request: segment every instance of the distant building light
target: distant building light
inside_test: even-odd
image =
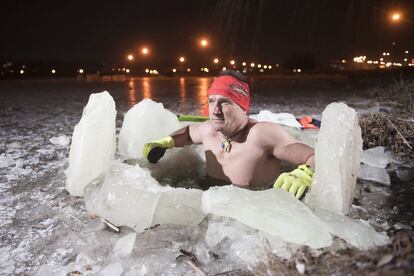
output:
[[[264,72],[264,69],[261,69],[258,71],[263,72]]]
[[[225,67],[223,67],[222,70],[227,70],[227,68]]]
[[[84,70],[82,68],[77,71],[81,74],[85,73],[84,72]]]
[[[250,66],[250,67],[254,68],[252,67],[255,67],[255,63],[251,63]]]
[[[378,64],[378,61],[373,61],[373,64]]]
[[[259,64],[257,66],[258,68],[262,68],[260,67],[263,65]]]
[[[204,68],[204,70],[207,74],[209,71],[209,69],[208,68]]]
[[[368,64],[372,64],[373,63],[372,60],[368,60],[367,62]]]
[[[268,69],[272,69],[272,66],[270,65],[269,64]]]
[[[410,52],[407,50],[406,49],[405,54],[408,54]]]
[[[387,68],[388,67],[389,67],[393,64],[390,62],[388,62],[385,64]]]
[[[404,58],[404,61],[407,62],[409,60],[406,58]]]
[[[185,57],[180,57],[179,60],[182,64],[185,60]]]
[[[296,72],[298,70],[294,69],[293,68],[293,72]]]
[[[380,57],[380,61],[383,61],[385,59],[381,58]]]
[[[298,70],[297,68],[297,72],[300,73],[301,71],[300,67]]]
[[[242,66],[246,66],[248,64],[246,62],[242,62]]]
[[[382,54],[383,56],[387,56],[385,55],[388,53],[384,52]]]
[[[347,60],[343,59],[340,61],[344,64],[347,62],[345,61]]]
[[[213,62],[216,64],[219,63],[219,59],[218,58],[214,58]]]
[[[145,73],[149,73],[149,69],[145,69]]]
[[[191,69],[189,68],[187,68],[187,72],[191,72]]]
[[[126,69],[125,71],[128,75],[130,73],[130,69]]]
[[[127,57],[128,60],[131,61],[135,58],[134,57],[132,54],[129,54]]]
[[[231,65],[235,65],[235,60],[231,60],[230,63]]]
[[[55,68],[54,70],[53,68],[51,71],[52,74],[55,74],[56,72]]]
[[[263,68],[266,69],[267,69],[267,65],[264,65]]]
[[[24,70],[20,70],[20,74],[24,74]]]
[[[174,73],[177,71],[176,68],[173,68],[172,71]]]
[[[279,64],[276,64],[276,67],[279,67]]]

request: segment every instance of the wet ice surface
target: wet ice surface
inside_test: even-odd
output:
[[[211,79],[204,78],[178,79],[141,79],[130,82],[102,82],[90,83],[71,81],[7,81],[0,83],[0,221],[1,225],[0,274],[5,274],[25,272],[31,274],[37,273],[45,275],[66,267],[68,271],[78,270],[86,274],[94,274],[102,270],[130,271],[131,275],[158,274],[194,275],[194,271],[187,261],[185,252],[191,252],[199,256],[200,267],[210,274],[232,271],[253,269],[242,255],[257,249],[253,244],[262,242],[252,235],[249,243],[243,243],[249,236],[238,239],[230,246],[240,249],[231,251],[226,239],[216,244],[216,250],[207,253],[204,242],[208,225],[215,220],[203,221],[198,227],[163,225],[137,235],[134,248],[128,258],[113,255],[113,249],[119,239],[133,230],[122,228],[121,235],[102,229],[102,225],[87,214],[83,199],[70,196],[64,189],[69,145],[64,142],[63,134],[70,138],[90,94],[107,90],[111,93],[117,105],[117,123],[118,133],[125,112],[143,98],[151,98],[164,103],[165,107],[177,113],[199,114],[206,111],[205,92]],[[265,109],[275,112],[289,112],[296,116],[311,115],[318,117],[325,106],[332,101],[345,100],[349,105],[361,110],[377,107],[376,101],[362,94],[358,95],[345,82],[339,81],[292,82],[291,80],[255,79],[252,85],[255,94],[252,100],[251,111],[256,112]],[[357,194],[360,199],[353,206],[351,216],[366,220],[380,230],[388,230],[396,222],[400,223],[395,227],[410,227],[407,221],[397,219],[395,215],[404,213],[408,215],[413,210],[401,205],[401,191],[397,188],[377,186],[369,182],[357,183]],[[215,221],[225,226],[238,224],[230,219]],[[404,200],[410,201],[410,193],[404,193]],[[157,270],[162,263],[163,271]],[[245,231],[245,225],[239,225]]]

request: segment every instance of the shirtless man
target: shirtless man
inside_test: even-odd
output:
[[[255,189],[268,187],[273,184],[275,188],[282,188],[292,193],[298,198],[302,198],[310,186],[313,174],[314,162],[314,150],[290,136],[280,125],[269,122],[258,122],[249,118],[248,114],[250,101],[250,92],[249,87],[241,73],[233,71],[223,71],[214,81],[208,89],[208,96],[210,120],[199,124],[193,124],[179,130],[168,136],[146,144],[144,148],[144,156],[152,163],[156,163],[164,154],[167,148],[178,147],[193,144],[203,144],[206,157],[206,172],[208,177],[241,187]],[[292,172],[280,174],[280,164],[282,160],[300,166]]]

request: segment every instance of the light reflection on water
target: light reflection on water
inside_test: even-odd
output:
[[[198,78],[197,97],[199,108],[199,114],[204,115],[208,115],[208,109],[207,92],[209,85],[209,79],[207,78]]]

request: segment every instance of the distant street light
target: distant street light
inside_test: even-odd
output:
[[[129,61],[130,61],[134,60],[134,56],[132,54],[128,54],[127,59]]]
[[[218,58],[214,58],[213,62],[216,64],[219,63],[219,59]]]
[[[77,71],[81,74],[85,73],[84,72],[84,70],[82,68]]]
[[[141,53],[144,55],[148,55],[149,53],[149,49],[146,47],[142,47],[141,49]]]
[[[401,13],[397,12],[395,12],[391,14],[391,21],[396,23],[400,21],[402,18],[402,17]]]
[[[179,56],[179,60],[181,63],[185,62],[185,57],[181,56],[180,58]]]
[[[203,38],[203,39],[200,40],[200,44],[202,48],[203,46],[203,48],[207,47],[209,43],[208,44],[208,40]]]
[[[52,74],[55,74],[56,72],[55,68],[54,70],[53,68],[51,71]]]
[[[235,65],[235,60],[231,60],[230,63],[231,65]]]

